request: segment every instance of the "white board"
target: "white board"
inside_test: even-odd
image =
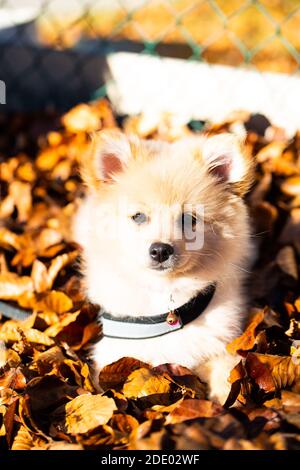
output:
[[[182,121],[192,119],[208,119],[214,122],[220,121],[232,111],[243,110],[262,113],[270,119],[272,123],[286,129],[287,133],[291,136],[300,126],[300,77],[276,73],[265,73],[227,66],[210,65],[179,59],[155,57],[142,54],[120,52],[111,54],[108,58],[109,72],[111,76],[108,82],[108,94],[118,112],[124,114],[134,114],[142,112],[151,115],[163,112],[170,112],[182,117]]]

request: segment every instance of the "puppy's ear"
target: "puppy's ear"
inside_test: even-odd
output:
[[[93,189],[97,189],[101,182],[111,182],[116,175],[125,169],[132,154],[132,146],[128,137],[119,130],[114,129],[112,130],[105,130],[93,134],[91,144],[86,156],[83,160],[81,166],[81,174],[84,182]]]
[[[243,151],[242,144],[236,136],[228,133],[225,133],[205,138],[202,150],[202,156],[208,167],[209,173],[215,177],[218,181],[231,184],[233,188],[238,194],[243,195],[249,188],[252,182],[253,176],[253,164]]]

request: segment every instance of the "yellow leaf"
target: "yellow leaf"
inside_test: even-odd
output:
[[[58,323],[51,326],[45,330],[45,333],[50,337],[56,337],[65,327],[74,322],[75,322],[80,313],[80,310],[76,311],[76,312],[63,315],[63,316],[59,321]]]
[[[12,444],[11,450],[30,450],[33,446],[33,440],[30,433],[29,432],[25,427],[26,426],[21,425],[19,429],[16,434],[16,435]]]
[[[285,179],[281,185],[281,189],[284,194],[291,196],[295,196],[300,195],[300,176],[292,176],[292,177]]]
[[[32,292],[34,288],[33,286],[33,282],[31,278],[27,276],[19,277],[16,273],[6,273],[0,274],[0,298],[7,300],[14,300],[23,294],[27,292]]]
[[[33,163],[29,161],[27,161],[27,162],[19,166],[17,170],[17,176],[18,178],[30,183],[33,183],[36,179],[36,172],[34,168]]]
[[[66,253],[58,256],[52,260],[48,269],[46,267],[41,261],[37,260],[34,261],[32,268],[31,276],[35,287],[35,291],[39,293],[44,292],[52,288],[54,281],[60,270],[75,259],[77,255],[77,251],[75,251],[70,253]]]
[[[10,185],[9,189],[9,193],[14,200],[15,205],[18,211],[18,220],[21,222],[25,222],[28,220],[32,207],[31,185],[29,183],[25,183],[20,181],[13,181]]]
[[[1,227],[0,230],[0,246],[2,246],[5,248],[10,248],[19,249],[20,245],[19,240],[19,236],[16,234],[10,231],[5,228]]]
[[[2,326],[0,332],[0,339],[6,342],[10,342],[21,341],[23,333],[28,342],[32,343],[45,345],[50,346],[55,342],[49,337],[45,333],[33,328],[25,329],[22,328],[20,323],[15,321],[6,321]]]
[[[49,283],[48,278],[48,272],[46,267],[42,262],[37,259],[36,259],[33,264],[31,273],[31,277],[33,281],[34,287],[35,292],[40,293],[45,291],[48,290]]]
[[[35,309],[38,311],[45,312],[47,311],[54,312],[60,315],[69,311],[73,308],[73,303],[71,299],[67,295],[62,292],[54,290],[46,294],[41,300],[36,303]]]
[[[57,151],[55,148],[46,148],[40,152],[36,160],[36,165],[40,170],[45,171],[51,170],[57,164],[61,157],[61,156]]]
[[[125,383],[123,387],[123,391],[124,395],[128,398],[139,398],[145,396],[153,394],[157,394],[168,393],[170,388],[170,382],[165,376],[157,374],[153,370],[144,368],[140,368],[130,374]]]
[[[106,424],[112,416],[113,413],[117,408],[113,399],[99,395],[90,395],[87,394],[79,396],[67,403],[65,407],[66,413],[66,422],[67,432],[74,434],[79,434],[86,433],[98,427],[98,426]]]
[[[74,252],[67,253],[60,255],[53,259],[50,265],[48,270],[49,288],[51,288],[56,277],[62,268],[66,266],[68,264],[74,261],[78,255],[78,251],[72,251]]]
[[[101,126],[101,120],[100,120],[97,112],[90,106],[86,104],[78,104],[67,113],[63,116],[62,120],[63,124],[69,132],[77,133],[80,132],[90,132],[98,130]]]
[[[42,256],[45,250],[54,245],[59,244],[62,240],[62,236],[60,232],[54,229],[50,228],[44,228],[39,234],[36,240],[37,247],[39,255]]]

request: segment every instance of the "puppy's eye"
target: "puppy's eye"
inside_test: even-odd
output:
[[[144,213],[140,212],[138,212],[132,216],[131,215],[131,219],[137,224],[140,225],[146,222],[147,221],[147,217]]]
[[[195,229],[197,222],[197,218],[195,214],[191,213],[183,213],[181,217],[182,230],[184,231],[185,230],[190,228]]]

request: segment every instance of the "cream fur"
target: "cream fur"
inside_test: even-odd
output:
[[[250,165],[232,136],[222,135],[216,137],[188,139],[172,144],[140,141],[137,137],[126,137],[114,130],[97,135],[93,144],[94,150],[83,164],[83,176],[89,187],[88,194],[77,214],[74,225],[75,239],[83,246],[83,269],[87,293],[91,301],[98,304],[114,315],[150,315],[164,313],[185,303],[211,282],[217,282],[216,293],[211,303],[199,318],[179,331],[157,338],[142,340],[118,340],[104,337],[94,348],[95,365],[98,369],[124,356],[131,356],[155,365],[168,362],[181,364],[197,372],[202,379],[209,382],[211,396],[221,402],[225,400],[228,390],[227,376],[237,359],[226,353],[226,344],[240,333],[245,319],[246,311],[243,283],[253,252],[250,238],[248,217],[245,205],[230,183],[237,184],[240,193],[248,188],[250,180]],[[196,251],[186,250],[186,240],[178,240],[176,232],[161,233],[160,219],[157,215],[157,207],[167,208],[174,220],[181,215],[179,209],[185,204],[204,205],[204,246]],[[159,272],[152,269],[149,263],[149,246],[154,240],[173,244],[177,254],[174,262],[167,271]],[[102,174],[112,155],[120,160],[123,168],[116,174]],[[137,226],[129,217],[135,212],[144,212],[149,219],[145,225]],[[226,164],[227,181],[218,181],[213,169]]]

